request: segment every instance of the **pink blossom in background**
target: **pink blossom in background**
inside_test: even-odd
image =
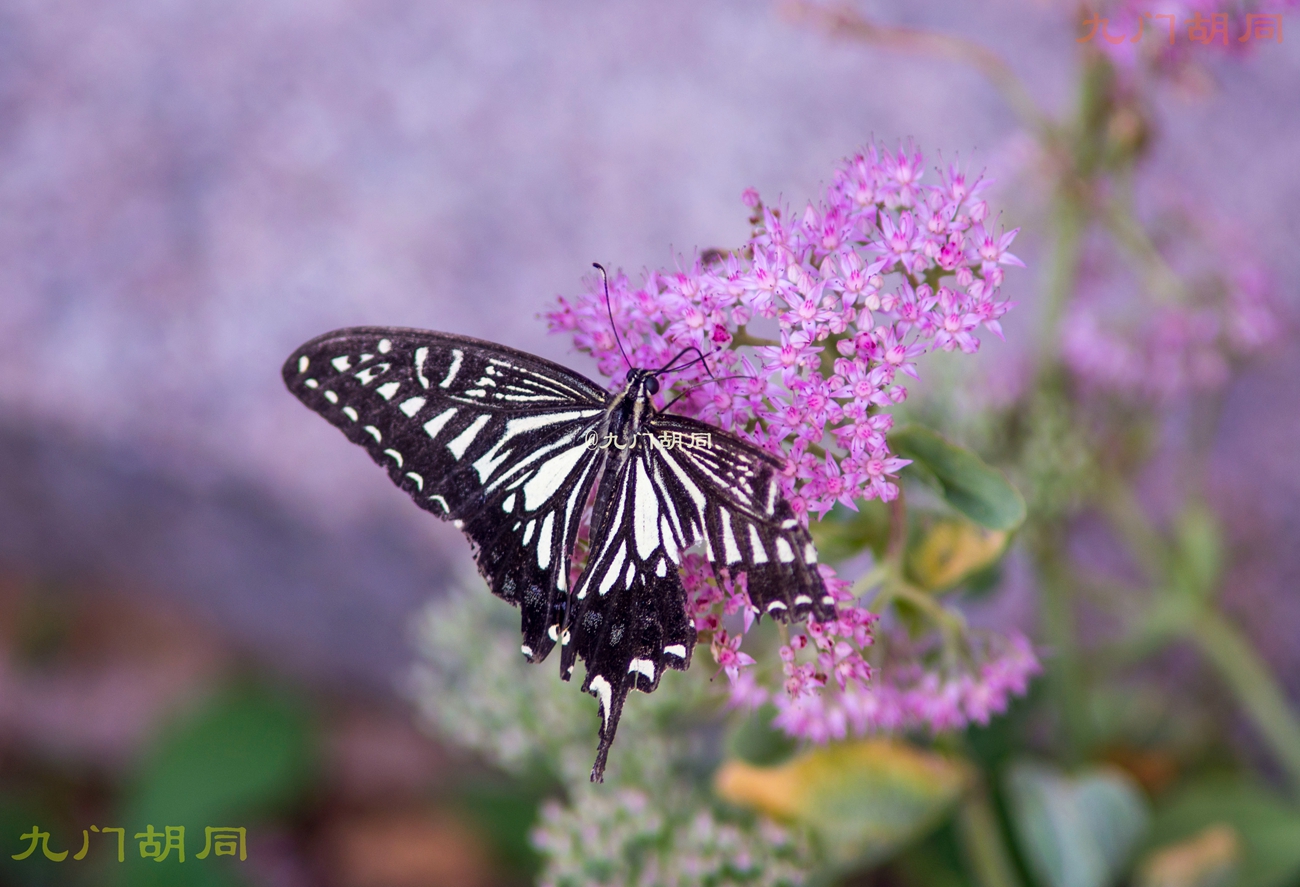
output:
[[[875,732],[925,729],[934,732],[963,728],[972,723],[987,724],[992,716],[1005,711],[1012,697],[1025,693],[1030,679],[1042,669],[1029,641],[1017,632],[1002,638],[991,639],[985,648],[972,655],[965,667],[948,673],[923,667],[914,659],[881,668],[874,683],[859,681],[845,684],[837,694],[806,692],[774,697],[779,713],[774,724],[790,734],[821,742]]]
[[[711,251],[673,272],[649,271],[637,287],[622,272],[610,276],[608,306],[600,277],[589,278],[587,291],[572,299],[562,297],[546,316],[551,331],[570,335],[578,349],[594,355],[601,373],[621,382],[628,367],[665,368],[684,352],[693,358],[662,376],[658,407],[679,396],[672,409],[731,431],[785,460],[784,493],[801,519],[862,500],[897,498],[897,472],[908,463],[889,451],[890,408],[907,398],[907,379],[919,377],[916,360],[931,350],[976,352],[981,329],[1001,335],[999,320],[1012,306],[998,295],[1005,268],[1024,265],[1010,250],[1018,230],[1002,231],[979,195],[990,183],[951,164],[927,184],[924,156],[914,145],[889,152],[873,144],[840,165],[821,200],[798,212],[766,205],[752,188],[741,195],[755,228],[748,242],[732,252]],[[864,730],[911,724],[888,705],[867,705],[903,693],[907,710],[939,730],[981,719],[1001,705],[1017,683],[973,671],[959,687],[948,676],[892,689],[874,687],[867,652],[876,615],[861,607],[830,566],[819,567],[838,602],[835,621],[810,624],[781,649],[782,672],[769,687],[740,645],[757,615],[740,581],[716,577],[702,558],[688,555],[681,569],[697,630],[710,634],[713,657],[732,685],[732,705],[751,707],[772,698],[784,709],[778,724],[794,734],[822,740]],[[920,702],[925,693],[956,697],[957,703]]]
[[[1205,219],[1203,209],[1189,204],[1171,208],[1182,224],[1163,247],[1163,258],[1185,283],[1180,292],[1159,294],[1125,277],[1111,256],[1093,256],[1088,259],[1094,265],[1067,311],[1061,324],[1061,350],[1063,361],[1085,388],[1148,400],[1168,400],[1184,394],[1211,390],[1226,384],[1233,366],[1279,342],[1286,323],[1274,294],[1271,278],[1232,226]]]

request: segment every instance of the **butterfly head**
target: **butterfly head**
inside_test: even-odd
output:
[[[660,385],[655,371],[634,368],[628,371],[626,379],[628,394],[635,398],[648,397],[655,394],[659,391]]]

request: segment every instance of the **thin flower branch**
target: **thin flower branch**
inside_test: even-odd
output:
[[[928,55],[971,66],[979,70],[1002,95],[1025,124],[1043,137],[1056,141],[1056,126],[1041,111],[1022,81],[998,54],[975,42],[954,36],[905,27],[882,25],[871,21],[852,9],[842,5],[830,6],[808,0],[794,0],[783,5],[791,19],[819,25],[833,35],[847,37],[898,51]]]

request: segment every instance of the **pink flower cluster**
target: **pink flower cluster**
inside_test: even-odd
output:
[[[798,214],[766,206],[751,188],[742,196],[755,227],[751,239],[737,251],[700,255],[684,271],[648,273],[637,288],[621,273],[610,277],[608,305],[600,278],[588,279],[588,291],[545,314],[552,332],[571,334],[577,347],[595,356],[601,373],[621,381],[628,367],[619,344],[635,368],[677,367],[662,374],[657,406],[681,394],[673,409],[730,430],[786,460],[784,493],[801,519],[861,500],[897,498],[896,474],[907,462],[892,455],[886,437],[893,424],[887,409],[905,400],[904,376],[917,377],[915,358],[932,349],[975,352],[980,327],[1001,336],[999,319],[1012,305],[998,296],[1005,265],[1024,265],[1009,249],[1018,231],[995,232],[980,193],[990,182],[970,178],[954,163],[926,185],[923,154],[911,147],[890,153],[872,145],[840,165],[822,200]],[[780,696],[785,728],[814,739],[844,734],[835,724],[858,721],[845,713],[887,691],[872,689],[867,653],[876,616],[855,602],[846,583],[824,564],[820,568],[837,605],[837,620],[810,624],[781,650],[784,692],[759,685],[753,658],[740,647],[756,616],[741,577],[716,579],[704,559],[688,554],[681,571],[697,630],[710,635],[711,653],[732,684],[732,705],[752,706]],[[975,702],[962,711],[985,711]]]
[[[806,692],[774,699],[779,711],[775,725],[790,734],[821,742],[874,732],[925,729],[935,732],[961,728],[970,723],[987,724],[992,715],[1005,711],[1011,697],[1025,693],[1030,678],[1042,669],[1028,640],[1017,633],[987,644],[981,659],[968,670],[946,675],[921,667],[914,659],[894,668],[884,667],[872,686],[863,682],[845,683],[836,694]]]
[[[892,456],[885,440],[893,420],[885,410],[907,397],[901,376],[917,376],[914,359],[929,349],[976,351],[980,326],[1000,335],[999,319],[1011,305],[997,297],[1005,265],[1023,265],[1008,249],[1017,231],[998,234],[987,228],[989,209],[978,195],[989,182],[969,179],[954,163],[935,184],[923,185],[924,161],[919,150],[880,151],[873,146],[841,165],[822,203],[808,206],[799,217],[763,205],[752,189],[743,198],[754,211],[755,233],[744,247],[727,255],[696,259],[689,269],[672,273],[651,272],[636,290],[622,273],[609,279],[611,311],[630,360],[638,367],[662,367],[685,349],[697,349],[708,358],[662,376],[661,405],[672,390],[689,392],[675,409],[733,431],[789,461],[785,493],[798,514],[827,512],[837,501],[852,508],[856,499],[893,499],[898,493],[892,477],[906,462]],[[599,278],[593,278],[588,292],[545,314],[552,332],[571,333],[578,348],[596,356],[602,373],[619,379],[627,368],[611,326]],[[743,345],[756,345],[748,355],[736,350]]]

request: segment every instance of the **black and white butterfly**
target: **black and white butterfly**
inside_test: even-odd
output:
[[[553,362],[496,344],[456,335],[404,328],[355,327],[324,334],[301,346],[284,364],[283,379],[293,394],[364,448],[421,507],[452,523],[470,538],[479,568],[494,593],[522,609],[522,652],[529,662],[540,662],[559,644],[561,676],[568,681],[579,656],[586,666],[583,690],[598,697],[603,720],[592,780],[600,781],[626,696],[632,689],[653,692],[665,668],[687,669],[696,637],[678,567],[685,551],[700,542],[715,571],[746,575],[751,602],[760,612],[781,620],[832,619],[836,610],[818,570],[816,548],[780,491],[781,460],[731,434],[691,419],[658,411],[652,402],[662,371],[630,370],[624,390],[612,392]],[[577,580],[569,584],[579,526],[594,487],[589,556]]]

